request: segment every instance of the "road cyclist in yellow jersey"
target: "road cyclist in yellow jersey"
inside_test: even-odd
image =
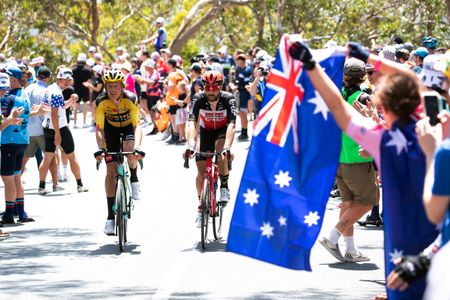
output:
[[[105,186],[108,208],[108,216],[104,231],[108,235],[114,235],[114,224],[115,216],[113,208],[115,201],[115,180],[117,173],[117,164],[114,156],[108,154],[108,152],[134,152],[127,157],[131,175],[130,177],[132,193],[132,197],[135,201],[139,199],[139,183],[137,175],[137,168],[138,160],[142,159],[146,154],[140,150],[142,135],[142,130],[140,122],[138,101],[136,95],[124,89],[124,75],[121,71],[113,69],[105,72],[102,78],[104,82],[106,90],[96,98],[96,115],[97,129],[96,136],[99,150],[93,154],[99,163],[104,159],[107,165],[107,172],[105,182]],[[121,136],[123,139],[123,149],[121,149]]]

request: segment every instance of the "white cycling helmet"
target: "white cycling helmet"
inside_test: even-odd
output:
[[[73,79],[72,75],[73,76],[72,70],[68,68],[60,68],[58,71],[57,75],[57,79],[68,79],[72,80]]]
[[[0,73],[0,90],[6,90],[10,88],[10,81],[9,76],[5,73]]]

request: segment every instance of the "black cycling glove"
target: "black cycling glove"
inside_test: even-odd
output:
[[[290,45],[289,50],[289,54],[290,54],[292,58],[302,61],[304,63],[306,63],[312,60],[312,55],[309,49],[304,43],[297,41]]]
[[[361,44],[354,42],[348,42],[348,46],[350,49],[350,50],[349,54],[353,57],[361,60],[367,63],[370,53],[361,46]]]
[[[428,271],[430,264],[430,260],[427,256],[423,255],[416,256],[404,256],[401,261],[396,267],[394,271],[399,274],[400,277],[406,282],[410,284],[416,280],[426,275]]]
[[[106,149],[107,148],[101,148],[99,149],[94,153],[94,157],[97,158],[97,157],[102,155],[103,154],[107,152]]]

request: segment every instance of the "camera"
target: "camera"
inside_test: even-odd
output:
[[[261,71],[261,72],[263,76],[267,76],[269,73],[269,71],[263,67],[258,67],[257,70]]]

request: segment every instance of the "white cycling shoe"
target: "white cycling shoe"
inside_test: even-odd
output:
[[[134,200],[139,200],[140,198],[140,187],[139,182],[132,182],[131,184],[132,194],[133,195],[131,195]]]
[[[115,220],[107,220],[105,225],[104,232],[107,235],[113,235],[115,234],[114,221]]]
[[[230,198],[230,193],[228,188],[220,188],[220,193],[219,204],[220,204],[224,206],[229,202]]]

